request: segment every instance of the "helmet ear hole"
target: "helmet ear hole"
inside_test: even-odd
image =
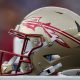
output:
[[[60,58],[60,56],[56,54],[57,55],[49,54],[48,55],[44,55],[44,59],[45,58],[49,61],[51,61],[56,60]]]

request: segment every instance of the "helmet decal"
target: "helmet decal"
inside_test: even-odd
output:
[[[45,23],[38,21],[43,17],[34,17],[32,18],[27,19],[26,17],[22,23],[22,25],[23,25],[35,31],[35,28],[38,27],[44,28],[42,29],[46,32],[44,33],[47,33],[50,38],[54,37],[54,35],[58,36],[56,40],[55,41],[61,45],[65,47],[70,48],[70,46],[65,42],[57,35],[55,33],[56,32],[62,35],[63,35],[68,38],[72,40],[80,45],[80,40],[74,37],[66,32],[63,31],[59,29],[54,26],[51,25],[51,23]],[[55,34],[52,36],[50,32],[49,32],[45,29],[51,30],[52,34],[53,33]]]
[[[42,17],[34,17],[32,18],[27,19],[26,17],[22,23],[22,25],[26,26],[26,27],[31,29],[35,31],[36,26],[37,27],[39,27],[43,28],[43,29],[48,36],[50,37],[52,42],[54,41],[61,45],[65,47],[70,48],[70,46],[62,39],[54,32],[57,32],[67,37],[64,32],[59,29],[56,28],[52,26],[51,27],[51,23],[43,23],[39,21]],[[67,34],[67,33],[66,32],[66,34]],[[71,39],[72,39],[72,38],[71,37]]]
[[[51,23],[44,23],[39,21],[42,17],[33,17],[33,18],[30,18],[28,19],[26,18],[24,19],[24,21],[22,22],[22,25],[26,26],[26,27],[31,29],[34,30],[34,32],[36,27],[40,27],[43,28],[44,31],[45,31],[45,33],[47,33],[47,34],[50,38],[53,38],[54,36],[57,36],[57,38],[55,39],[55,42],[59,43],[61,45],[68,48],[70,48],[70,46],[57,35],[55,34],[55,32],[59,33],[59,34],[64,35],[66,37],[74,41],[74,42],[78,43],[80,45],[80,40],[67,33],[67,32],[65,32],[51,25]],[[50,30],[51,32],[48,31]],[[54,34],[53,33],[54,33]],[[52,34],[53,34],[53,35]],[[53,41],[54,41],[54,40]]]

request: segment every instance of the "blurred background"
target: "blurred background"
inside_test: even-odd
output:
[[[19,24],[23,19],[26,15],[32,11],[41,7],[48,6],[55,6],[60,7],[67,8],[71,10],[80,15],[80,0],[0,0],[0,49],[10,51],[12,52],[13,48],[12,50],[12,46],[13,38],[9,35],[8,34],[9,29],[14,28],[15,28],[16,24]]]

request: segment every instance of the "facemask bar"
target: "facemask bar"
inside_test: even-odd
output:
[[[21,39],[24,39],[23,46],[21,54],[24,54],[25,50],[27,46],[27,43],[29,39],[29,37],[40,38],[40,42],[41,42],[39,46],[33,48],[30,52],[31,52],[36,49],[42,46],[43,44],[44,39],[42,35],[40,34],[27,34],[20,32],[16,31],[13,29],[12,28],[9,32],[9,34],[10,34],[17,37]],[[27,56],[30,57],[30,54]]]
[[[18,54],[13,53],[6,51],[0,50],[0,75],[5,76],[12,75],[12,76],[21,74],[23,73],[15,74],[8,74],[2,73],[2,72],[1,68],[4,55],[7,54],[14,55],[15,56],[27,58],[27,56]],[[24,61],[23,59],[23,62],[30,63],[30,60],[29,60]],[[32,72],[30,71],[28,72],[26,73],[28,73]]]
[[[17,37],[21,39],[24,39],[23,46],[21,51],[21,55],[12,53],[5,51],[0,50],[2,51],[0,51],[1,55],[0,62],[0,69],[1,71],[2,60],[4,54],[8,53],[9,54],[14,54],[12,55],[20,57],[19,62],[16,69],[15,74],[4,74],[1,72],[1,75],[17,75],[26,74],[32,72],[32,69],[24,73],[20,72],[19,74],[18,70],[22,62],[30,63],[31,65],[30,55],[32,54],[32,50],[33,52],[34,50],[39,48],[42,47],[43,43],[43,39],[42,35],[38,34],[26,34],[16,31],[12,29],[9,31],[9,35],[10,34]],[[28,37],[35,37],[40,38],[40,45],[36,47],[35,47],[31,50],[27,56],[24,56],[24,53],[26,49],[27,45],[27,43],[29,39]],[[23,60],[23,58],[27,58],[27,60]]]

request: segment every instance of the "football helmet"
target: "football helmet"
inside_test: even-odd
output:
[[[0,69],[1,75],[17,75],[21,74],[34,75],[51,75],[55,74],[60,71],[60,72],[69,69],[73,69],[80,68],[80,31],[80,16],[73,12],[67,9],[58,7],[42,7],[42,8],[35,10],[26,16],[23,20],[19,25],[17,25],[15,29],[11,29],[8,33],[14,36],[13,46],[14,48],[13,52],[15,53],[11,53],[6,51],[0,51],[1,55],[0,65]],[[7,55],[11,56],[11,58],[7,60],[5,60],[5,54],[7,57]]]

